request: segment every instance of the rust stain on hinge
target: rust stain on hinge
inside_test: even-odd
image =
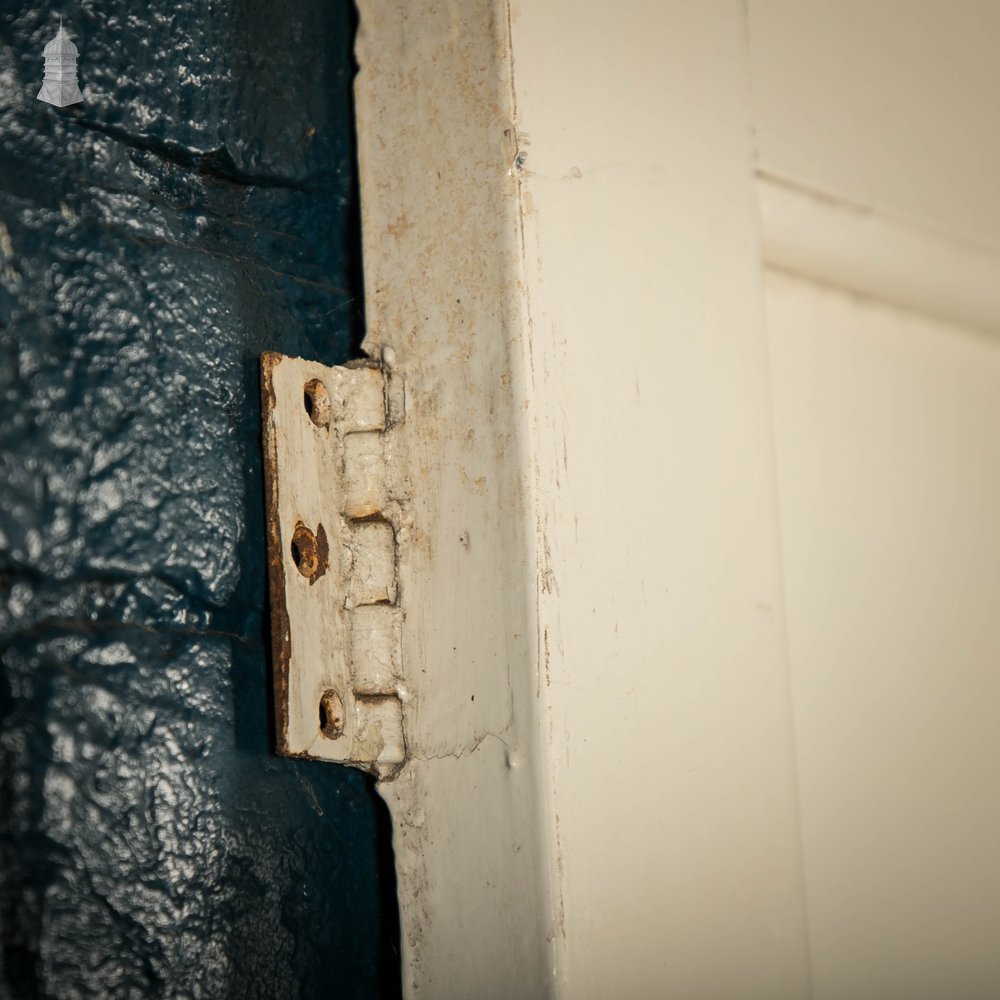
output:
[[[277,447],[275,434],[269,430],[270,418],[277,408],[271,372],[281,359],[281,355],[267,351],[261,358],[261,382],[263,431],[267,564],[270,613],[275,720],[276,749],[279,754],[285,755],[289,753],[287,742],[288,716],[288,674],[291,652],[291,637],[285,599],[285,584],[278,516],[278,503]]]

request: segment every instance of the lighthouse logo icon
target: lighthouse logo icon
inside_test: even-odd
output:
[[[36,98],[58,107],[62,107],[83,101],[78,84],[76,67],[78,50],[63,27],[60,16],[60,28],[54,38],[46,44],[44,49],[45,69],[43,84]]]

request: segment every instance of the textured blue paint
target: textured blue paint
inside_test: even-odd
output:
[[[359,269],[351,102],[353,10],[345,0],[173,0],[73,2],[51,11],[10,0],[0,10],[0,656],[0,996],[14,998],[218,998],[367,997],[398,994],[391,878],[385,867],[385,820],[367,778],[355,771],[271,755],[257,362],[263,348],[340,363],[360,336]],[[61,110],[36,101],[44,46],[61,12],[77,46],[85,103]]]

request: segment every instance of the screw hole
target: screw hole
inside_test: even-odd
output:
[[[300,521],[294,530],[291,542],[291,554],[293,562],[301,574],[313,582],[325,573],[328,566],[328,545],[324,528],[320,523],[315,534]]]
[[[322,694],[319,705],[319,720],[320,730],[327,739],[336,739],[343,735],[344,729],[344,708],[342,700],[335,690],[329,689]]]
[[[303,403],[306,413],[315,425],[322,428],[328,427],[331,421],[332,407],[328,392],[323,382],[318,379],[313,379],[305,383],[303,390]]]

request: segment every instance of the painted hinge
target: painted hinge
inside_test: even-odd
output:
[[[394,777],[406,760],[403,711],[402,632],[404,618],[398,582],[398,554],[404,499],[392,471],[394,428],[403,420],[403,385],[386,366],[364,361],[339,368],[268,352],[261,357],[263,438],[277,750],[282,755],[320,759],[356,766],[384,778]]]

